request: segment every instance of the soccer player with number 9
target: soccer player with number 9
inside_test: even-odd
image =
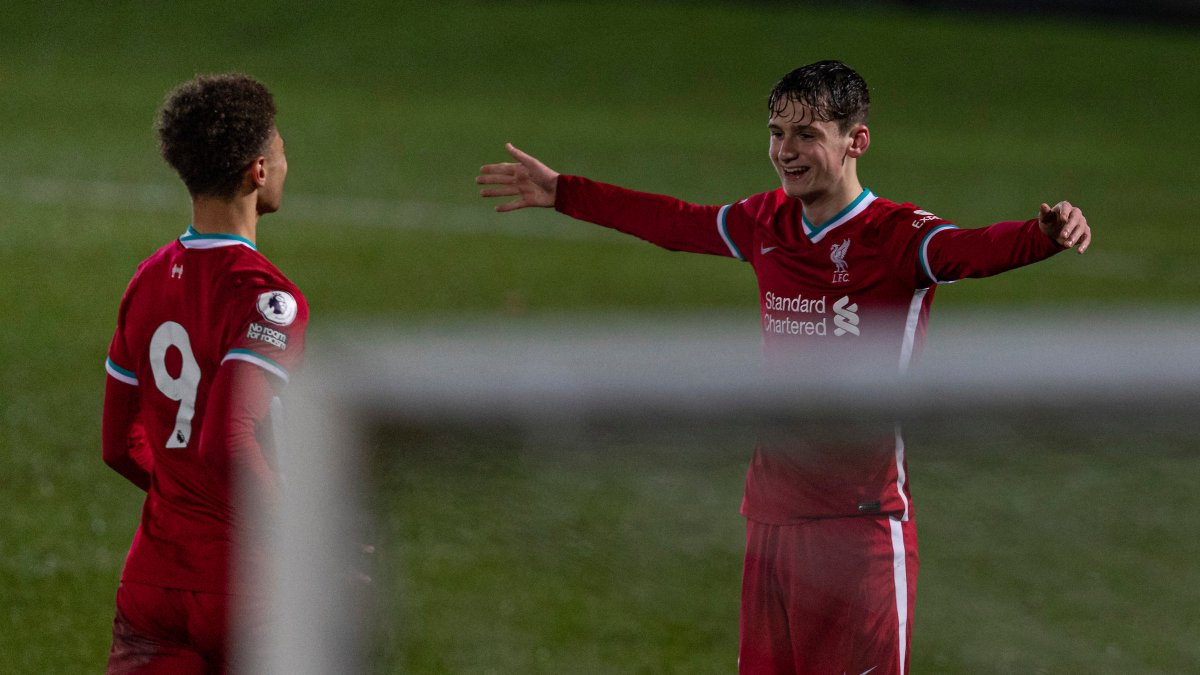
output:
[[[248,496],[268,506],[276,499],[279,480],[270,428],[279,392],[301,360],[309,309],[301,292],[256,249],[259,216],[279,209],[287,167],[283,141],[276,128],[274,98],[262,84],[241,74],[196,77],[171,91],[158,115],[157,128],[163,158],[177,171],[191,194],[193,222],[184,233],[141,263],[124,294],[108,356],[102,437],[104,462],[147,493],[118,590],[108,673],[224,673],[229,656],[228,621],[232,601],[253,606],[260,594],[232,573],[235,540],[248,567],[263,560],[250,528],[242,527]]]

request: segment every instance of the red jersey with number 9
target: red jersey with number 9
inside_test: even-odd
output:
[[[272,380],[283,384],[302,359],[309,308],[301,292],[246,239],[230,235],[204,235],[189,227],[188,232],[141,263],[123,297],[106,367],[110,377],[137,388],[139,434],[153,455],[152,480],[121,580],[205,592],[228,593],[235,512],[229,464],[223,457],[228,449],[200,447],[210,389],[221,364],[233,360],[251,363],[269,372]]]

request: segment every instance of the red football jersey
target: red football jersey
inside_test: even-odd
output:
[[[669,249],[735,257],[752,265],[759,285],[764,354],[767,364],[795,368],[796,363],[828,366],[829,359],[851,359],[858,372],[865,366],[877,368],[881,380],[906,369],[920,350],[936,284],[997,273],[1046,258],[1061,249],[1038,228],[1037,220],[1004,222],[978,229],[962,229],[914,205],[891,202],[865,190],[848,206],[825,223],[813,224],[804,216],[802,202],[777,189],[722,206],[698,206],[669,197],[633,191],[573,176],[559,177],[556,208],[567,215],[623,231]],[[743,514],[762,523],[791,524],[806,518],[888,513],[908,519],[909,503],[904,442],[899,432],[889,427],[864,438],[861,431],[842,439],[763,436],[748,470]]]
[[[123,297],[106,367],[110,377],[136,389],[137,429],[130,429],[130,444],[143,443],[152,455],[151,479],[139,526],[128,554],[122,580],[196,591],[228,593],[235,513],[228,448],[204,447],[202,429],[227,422],[211,418],[222,413],[209,410],[210,392],[220,370],[247,363],[264,370],[274,382],[284,383],[302,360],[308,309],[302,293],[245,238],[228,235],[202,235],[190,227],[187,233],[156,252],[139,266]]]

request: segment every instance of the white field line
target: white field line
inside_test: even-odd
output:
[[[563,222],[546,225],[534,222],[522,214],[495,214],[492,209],[496,202],[482,200],[476,205],[453,204],[408,200],[297,193],[287,192],[278,218],[307,223],[389,228],[403,230],[460,234],[492,234],[529,238],[572,241],[617,241],[634,243],[638,240],[586,224],[569,222],[564,216]],[[106,210],[120,210],[151,213],[187,213],[187,194],[183,187],[158,183],[135,183],[38,177],[24,177],[13,181],[0,179],[0,194],[32,204],[65,205]]]
[[[408,200],[297,193],[287,192],[278,219],[307,223],[387,228],[417,232],[437,232],[451,234],[487,234],[545,240],[640,244],[641,240],[589,224],[573,222],[564,217],[548,224],[536,222],[522,213],[498,214],[493,212],[494,201],[480,199],[478,205],[454,204]],[[108,210],[121,210],[150,213],[187,213],[187,195],[182,185],[34,177],[13,178],[0,176],[0,195],[34,204],[65,205]],[[1081,277],[1133,281],[1148,279],[1153,263],[1148,254],[1132,251],[1100,251],[1088,252],[1086,264],[1072,265],[1070,273]]]

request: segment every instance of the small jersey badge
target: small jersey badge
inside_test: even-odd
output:
[[[293,296],[285,291],[268,291],[259,295],[257,302],[257,309],[264,319],[271,323],[282,326],[290,325],[295,319],[298,311],[297,304]]]
[[[846,261],[846,256],[851,243],[849,238],[838,244],[831,245],[830,261],[834,264],[834,270],[832,278],[832,283],[845,283],[849,281],[848,265]]]

